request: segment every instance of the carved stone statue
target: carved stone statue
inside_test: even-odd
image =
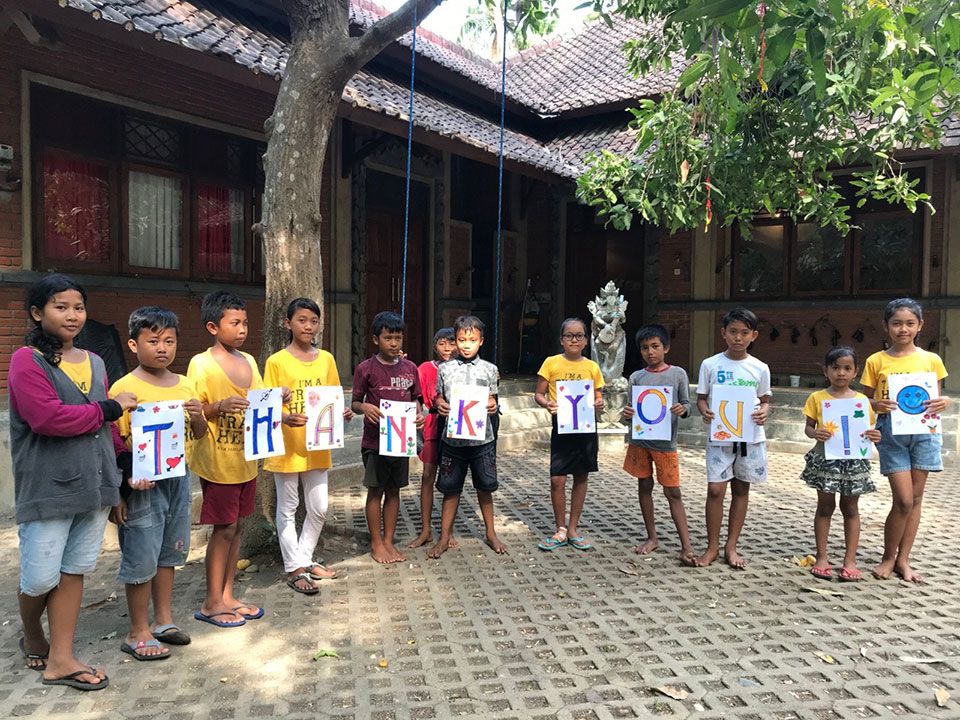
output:
[[[588,309],[592,315],[591,330],[591,356],[600,367],[604,380],[604,409],[601,419],[605,423],[617,423],[627,400],[628,381],[623,375],[626,351],[626,337],[623,325],[628,304],[613,281],[609,281],[592,301],[588,302]]]

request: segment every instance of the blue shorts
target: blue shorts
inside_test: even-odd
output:
[[[20,561],[20,593],[35,597],[43,596],[58,586],[61,574],[84,575],[94,571],[102,542],[110,508],[96,510],[61,518],[26,521],[18,526]]]
[[[117,529],[121,552],[121,560],[117,581],[127,584],[141,584],[153,579],[159,567],[176,567],[185,564],[189,550],[192,500],[191,477],[189,472],[186,476],[155,481],[153,489],[143,491],[133,490],[127,500],[127,523]]]
[[[876,426],[881,433],[881,439],[877,445],[880,462],[880,473],[886,475],[901,472],[907,472],[913,469],[940,473],[943,469],[941,453],[942,443],[942,435],[936,434],[892,435],[890,414],[880,414]]]

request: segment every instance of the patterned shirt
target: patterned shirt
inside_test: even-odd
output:
[[[436,395],[447,400],[452,389],[458,386],[484,386],[488,388],[490,395],[496,397],[498,393],[499,373],[497,366],[487,361],[480,359],[478,355],[468,360],[458,357],[450,360],[439,365],[436,386]],[[444,437],[441,441],[452,446],[477,446],[477,442],[472,440],[466,440]],[[486,426],[486,434],[483,444],[492,443],[494,439],[492,423],[488,422]]]

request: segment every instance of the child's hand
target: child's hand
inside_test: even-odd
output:
[[[372,424],[379,424],[379,423],[383,416],[378,406],[368,403],[363,403],[359,406],[366,421]]]
[[[926,401],[924,404],[926,411],[933,413],[942,413],[950,403],[949,397],[941,396]]]
[[[497,411],[498,405],[496,396],[489,396],[487,404],[487,414],[495,414]]]
[[[682,404],[680,403],[676,403],[670,407],[670,411],[673,415],[680,416],[684,415],[688,409]]]
[[[752,414],[751,416],[754,421],[757,425],[763,425],[768,415],[768,406],[766,403],[762,403]]]
[[[109,517],[110,521],[119,526],[125,526],[127,517],[127,504],[125,500],[121,498],[118,505],[113,507],[110,512],[110,516]]]
[[[594,405],[595,410],[602,410],[604,406],[604,401],[602,395],[599,395],[595,398]]]
[[[553,400],[548,400],[545,407],[550,413],[552,415],[557,415],[558,411],[558,403]]]
[[[131,392],[124,391],[118,394],[113,398],[122,408],[125,411],[133,410],[138,406],[137,397]]]
[[[307,421],[307,417],[305,414],[293,413],[283,415],[282,422],[290,427],[302,427],[306,425]]]
[[[864,436],[873,443],[878,443],[881,439],[881,432],[875,428],[870,428],[864,432]]]
[[[419,408],[415,420],[415,427],[418,429],[422,429],[425,423],[425,416]]]
[[[184,402],[183,407],[191,421],[201,419],[205,421],[205,417],[203,415],[202,405],[198,399],[190,399]]]
[[[239,412],[245,411],[249,405],[249,402],[245,398],[238,396],[230,396],[223,399],[217,403],[218,409],[221,414]]]
[[[708,404],[704,401],[698,401],[697,406],[700,413],[705,424],[709,424],[715,419],[715,415],[710,409]]]
[[[143,479],[137,480],[133,480],[132,478],[128,480],[129,486],[134,489],[140,491],[148,491],[153,489],[155,485],[153,481]]]
[[[820,442],[825,442],[833,436],[833,432],[830,431],[822,427],[817,427],[814,433],[814,439]]]
[[[343,415],[344,422],[349,422],[353,420],[354,414],[351,408],[345,407]]]
[[[442,397],[438,396],[435,401],[435,407],[437,411],[441,416],[445,417],[449,416],[450,406],[448,402]]]
[[[292,397],[292,393],[289,387],[281,387],[282,395],[282,404],[289,404]]]
[[[623,418],[627,419],[631,419],[635,416],[636,412],[632,405],[627,405],[622,410],[622,414]]]
[[[884,414],[889,413],[898,407],[896,401],[888,399],[875,399],[871,401],[874,409],[877,414]]]

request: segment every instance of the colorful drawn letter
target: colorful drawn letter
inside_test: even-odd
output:
[[[282,412],[282,388],[270,388],[266,389],[249,390],[247,394],[249,405],[244,414],[244,458],[249,461],[283,454],[285,450],[280,420]]]
[[[185,475],[184,450],[186,441],[185,418],[182,402],[166,402],[141,405],[131,415],[131,447],[133,455],[133,474],[131,479],[153,481]]]
[[[711,410],[715,416],[711,426],[709,440],[714,443],[754,442],[758,432],[757,426],[752,417],[752,413],[757,404],[756,389],[746,386],[727,386],[717,385],[711,389]]]
[[[668,419],[669,409],[672,404],[673,387],[668,386],[633,386],[632,391],[632,400],[635,413],[631,427],[631,438],[637,440],[653,441],[660,440],[670,440],[672,436],[672,422]]]
[[[487,407],[489,399],[489,389],[484,386],[455,386],[450,392],[449,400],[450,408],[450,416],[447,423],[447,437],[451,438],[481,442],[486,439]]]
[[[556,396],[558,400],[557,417],[557,434],[587,434],[596,432],[596,417],[594,404],[595,390],[592,380],[563,380],[556,383]]]
[[[417,450],[415,423],[417,407],[417,403],[382,400],[380,402],[381,418],[379,428],[380,435],[379,454],[384,456],[399,457],[409,457],[415,455]]]

